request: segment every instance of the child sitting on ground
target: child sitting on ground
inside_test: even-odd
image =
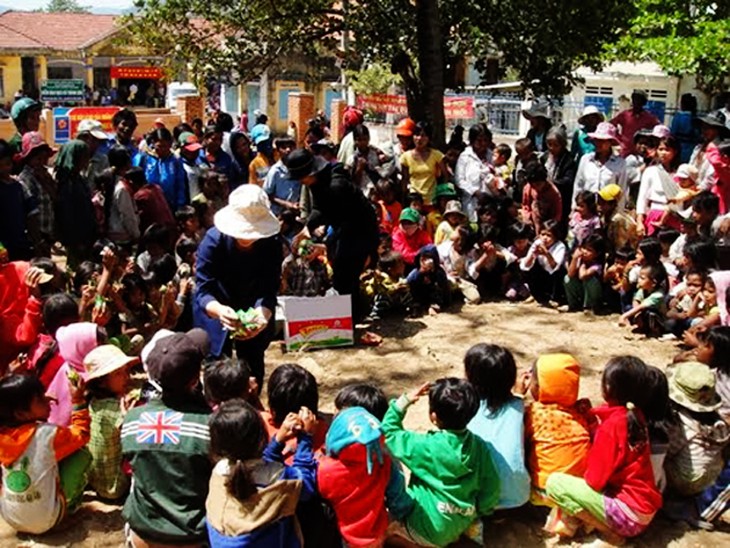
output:
[[[597,194],[589,191],[580,191],[575,198],[575,210],[570,216],[567,243],[569,250],[572,251],[579,247],[588,237],[598,232],[601,227],[601,222],[598,213],[597,198]]]
[[[606,404],[591,411],[600,421],[594,435],[593,443],[588,454],[586,471],[578,477],[567,473],[553,473],[548,478],[546,486],[547,496],[574,519],[564,519],[565,527],[554,532],[570,537],[580,523],[597,529],[613,544],[620,544],[625,537],[635,537],[646,529],[662,505],[662,497],[655,484],[647,428],[643,413],[635,402],[642,402],[643,381],[646,374],[646,365],[632,357],[622,356],[611,359],[605,367],[602,379],[602,390]]]
[[[716,411],[723,405],[715,390],[716,382],[715,374],[707,365],[697,362],[685,362],[674,365],[669,375],[669,395],[671,402],[673,416],[668,425],[668,430],[670,443],[667,456],[664,463],[668,484],[673,491],[683,496],[697,495],[707,488],[714,484],[725,465],[723,450],[730,442],[730,427]]]
[[[516,508],[526,503],[530,496],[530,477],[525,465],[524,432],[524,403],[522,399],[512,395],[512,389],[516,382],[517,369],[513,355],[507,348],[490,344],[476,344],[467,351],[464,361],[466,377],[475,389],[481,400],[479,409],[468,425],[468,429],[482,439],[488,444],[493,462],[500,478],[500,497],[496,509]]]
[[[717,273],[712,273],[706,277],[700,297],[695,298],[693,313],[697,316],[692,326],[685,331],[683,338],[683,342],[690,347],[696,347],[698,344],[698,336],[701,332],[713,327],[721,324],[721,314],[718,302],[717,289],[714,278],[720,275]]]
[[[154,398],[144,405],[130,409],[124,420],[121,433],[123,455],[130,463],[133,473],[131,490],[121,514],[129,526],[126,530],[127,541],[133,546],[162,545],[196,545],[207,542],[205,505],[212,468],[209,456],[209,438],[208,419],[211,411],[200,393],[199,386],[201,363],[210,350],[207,333],[200,329],[194,329],[186,333],[173,333],[158,340],[147,356],[146,363],[149,375],[161,389],[161,397]],[[168,425],[165,429],[158,428],[160,424]]]
[[[269,377],[267,387],[267,396],[269,411],[262,411],[261,414],[269,437],[273,437],[281,426],[286,417],[291,413],[297,413],[301,407],[305,407],[313,412],[318,419],[316,428],[312,433],[312,447],[315,452],[319,451],[324,444],[325,438],[329,425],[329,421],[319,413],[319,398],[317,381],[311,372],[296,364],[283,364],[274,369]],[[284,458],[290,465],[296,448],[296,439],[289,439],[283,451]]]
[[[699,346],[695,349],[696,359],[713,369],[716,377],[715,390],[720,399],[721,406],[716,410],[726,422],[730,422],[730,362],[726,359],[730,352],[730,326],[716,326],[702,333]],[[730,461],[726,460],[722,471],[714,483],[695,498],[696,508],[700,519],[705,523],[710,525],[725,512],[730,504],[727,497],[730,484]]]
[[[486,444],[466,428],[479,409],[479,397],[474,388],[465,379],[443,378],[392,401],[383,421],[382,427],[388,451],[412,471],[407,491],[414,500],[414,508],[394,530],[394,534],[416,544],[430,546],[445,546],[457,540],[475,520],[490,513],[496,505],[500,496],[499,478]],[[409,407],[427,393],[429,397],[429,418],[438,430],[422,433],[404,430],[403,421]]]
[[[426,311],[430,314],[436,314],[451,301],[448,281],[445,270],[441,266],[437,248],[433,245],[427,245],[420,250],[415,259],[416,267],[408,275],[406,280],[415,306],[419,312]]]
[[[531,245],[534,235],[531,225],[520,222],[516,222],[509,226],[509,237],[512,243],[508,247],[505,254],[506,260],[506,270],[502,285],[505,289],[505,297],[510,301],[523,300],[529,298],[530,294],[524,273],[520,268],[520,261],[526,257]]]
[[[388,522],[387,504],[393,518],[401,518],[412,509],[412,500],[405,493],[405,482],[399,466],[384,449],[384,442],[380,423],[387,409],[387,400],[381,390],[367,383],[346,386],[338,394],[335,401],[337,412],[328,431],[324,454],[318,461],[317,483],[319,492],[332,506],[336,515],[340,533],[348,546],[380,546],[385,539]]]
[[[361,285],[364,295],[371,303],[371,312],[369,316],[369,320],[377,321],[386,315],[395,313],[406,314],[412,309],[413,303],[408,285],[404,277],[405,265],[400,253],[390,251],[380,256],[377,269],[364,273],[361,279]]]
[[[670,300],[665,325],[667,332],[675,337],[679,337],[697,321],[701,313],[701,305],[702,292],[706,279],[706,274],[700,271],[692,270],[686,273],[684,277],[684,289],[680,291]]]
[[[497,145],[493,151],[492,158],[493,166],[497,180],[495,185],[498,190],[503,191],[511,182],[511,169],[509,165],[509,161],[512,155],[512,151],[509,145],[503,143],[498,145]]]
[[[126,399],[129,381],[129,371],[132,365],[138,363],[138,358],[126,356],[121,350],[112,345],[102,345],[93,350],[84,358],[91,423],[91,434],[88,448],[93,459],[89,474],[89,486],[103,499],[117,500],[125,496],[130,486],[130,478],[122,467],[122,453],[120,431],[124,416],[131,403]]]
[[[546,222],[542,231],[529,249],[525,257],[520,260],[520,269],[524,271],[531,294],[540,303],[546,303],[551,300],[558,301],[562,294],[563,279],[565,270],[565,262],[567,250],[565,244],[560,240],[562,233],[558,222],[551,220]]]
[[[534,504],[551,505],[545,497],[545,486],[548,478],[554,471],[581,477],[586,468],[590,444],[588,411],[591,402],[578,399],[580,379],[580,366],[575,358],[568,354],[546,354],[537,359],[529,376],[520,388],[523,393],[529,391],[534,401],[525,410],[525,450],[527,454],[527,464],[532,480],[532,491],[531,500]]]
[[[437,227],[434,238],[434,244],[438,245],[451,238],[456,229],[460,226],[466,224],[468,220],[461,208],[461,203],[457,200],[451,200],[446,205],[443,215],[443,220]]]
[[[634,250],[629,247],[624,247],[615,251],[613,258],[613,262],[605,269],[603,274],[604,292],[604,297],[612,311],[616,311],[621,310],[621,294],[623,290],[625,276],[628,272],[630,268],[630,263],[634,260],[635,256]]]
[[[421,220],[421,216],[415,209],[408,207],[401,212],[399,220],[399,224],[395,229],[392,236],[392,246],[393,250],[401,254],[406,265],[407,272],[418,266],[416,258],[421,248],[432,243],[432,239],[426,231],[419,226]]]
[[[603,291],[601,283],[605,249],[605,240],[598,234],[592,234],[582,241],[574,252],[565,277],[565,290],[568,303],[559,310],[572,312],[583,310],[595,312],[601,307],[603,300]]]
[[[547,180],[548,176],[546,169],[540,162],[533,162],[526,165],[523,171],[525,183],[522,199],[522,217],[523,221],[531,224],[538,235],[548,221],[560,222],[562,218],[562,207],[568,207],[568,204],[562,204],[562,199],[560,193],[553,183]]]
[[[131,273],[124,276],[121,281],[122,287],[121,298],[126,308],[119,313],[119,318],[121,325],[121,334],[133,341],[135,348],[141,349],[141,345],[152,336],[156,328],[156,318],[153,308],[147,301],[147,284],[140,274]]]
[[[315,244],[310,240],[303,240],[297,248],[292,250],[291,254],[285,258],[282,267],[282,274],[280,294],[303,297],[324,296],[330,285],[330,271],[326,255],[326,247],[322,244]]]
[[[661,264],[659,265],[648,265],[641,268],[637,284],[637,290],[634,295],[632,308],[623,314],[619,320],[619,326],[626,326],[631,325],[635,326],[635,332],[654,337],[661,336],[664,332],[664,323],[666,312],[666,300],[664,288],[666,281],[666,272]]]
[[[34,534],[45,533],[79,508],[86,483],[86,473],[91,461],[89,453],[83,449],[89,440],[90,419],[84,396],[84,386],[82,381],[73,387],[71,398],[74,408],[69,428],[48,423],[50,411],[50,398],[45,395],[44,387],[36,377],[25,375],[9,375],[0,380],[0,463],[2,467],[2,490],[0,494],[0,514],[7,524],[17,531]]]
[[[475,251],[474,246],[475,236],[467,225],[463,225],[458,227],[449,240],[443,242],[437,248],[440,260],[446,273],[451,288],[462,295],[467,303],[478,304],[481,299],[477,285],[473,282],[470,273],[470,267],[475,261],[474,255]],[[478,275],[478,264],[474,272]]]
[[[263,412],[263,407],[259,398],[259,385],[245,360],[225,357],[219,360],[207,361],[204,365],[204,373],[203,378],[204,392],[206,400],[214,411],[224,402],[234,399],[242,399],[258,410]]]
[[[316,421],[315,414],[303,406],[298,413],[289,413],[267,447],[266,427],[256,410],[243,400],[234,399],[223,403],[210,419],[210,439],[211,453],[217,461],[211,475],[206,506],[206,524],[211,548],[223,548],[233,546],[279,546],[302,547],[304,542],[295,515],[297,504],[311,498],[316,492],[316,468],[311,443]],[[281,453],[287,441],[295,437],[299,440],[292,465],[284,465]]]
[[[651,237],[646,237],[641,240],[638,245],[635,254],[635,258],[629,262],[624,270],[624,276],[622,281],[621,296],[622,312],[625,312],[632,307],[633,297],[636,290],[639,276],[641,269],[645,266],[661,266],[661,259],[662,251],[661,244],[657,238]]]

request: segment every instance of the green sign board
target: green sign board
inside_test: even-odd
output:
[[[85,89],[84,80],[80,79],[53,79],[49,80],[45,80],[41,82],[41,93],[40,95],[41,101],[48,102],[62,103],[73,102],[83,102],[85,98],[84,87]]]

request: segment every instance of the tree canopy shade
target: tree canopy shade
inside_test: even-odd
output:
[[[502,69],[511,68],[527,88],[538,94],[561,96],[576,82],[573,72],[579,65],[600,68],[604,45],[617,40],[635,14],[631,3],[624,0],[414,0],[290,0],[284,3],[265,0],[137,0],[138,13],[130,19],[130,30],[146,46],[158,51],[173,52],[171,62],[191,63],[194,72],[205,77],[255,78],[279,57],[290,53],[333,54],[343,57],[347,68],[357,69],[372,63],[383,63],[402,78],[411,117],[432,121],[436,142],[444,136],[443,92],[457,62],[467,58],[477,59],[477,70],[485,70],[487,54],[500,56]],[[351,38],[348,52],[337,51],[343,32]]]
[[[730,2],[714,0],[634,0],[637,9],[628,32],[619,39],[616,44],[606,46],[607,58],[612,59],[653,60],[666,72],[677,75],[695,75],[699,89],[711,95],[727,90],[730,73]]]

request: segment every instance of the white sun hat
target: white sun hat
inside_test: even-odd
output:
[[[215,214],[214,223],[220,232],[237,239],[255,240],[270,237],[280,232],[280,225],[278,220],[271,211],[268,197],[261,187],[254,184],[246,184],[238,187],[229,195],[229,204]]]

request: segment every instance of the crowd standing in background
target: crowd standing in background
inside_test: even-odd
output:
[[[730,442],[730,331],[727,304],[730,281],[730,129],[721,110],[700,116],[686,97],[670,130],[646,110],[646,94],[636,91],[629,109],[607,122],[598,108],[587,106],[571,139],[540,102],[523,112],[531,131],[512,146],[496,142],[485,123],[455,130],[443,151],[435,147],[430,124],[405,118],[396,125],[394,142],[375,145],[361,111],[349,106],[344,115],[345,136],[338,147],[330,141],[323,113],[309,123],[302,149],[292,135],[274,136],[263,113],[237,125],[227,113],[167,129],[161,120],[138,142],[136,115],[127,108],[116,113],[111,136],[95,120],[82,123],[76,136],[56,151],[39,134],[40,103],[19,98],[10,111],[18,133],[0,146],[0,451],[0,515],[14,530],[38,534],[50,530],[78,509],[85,488],[104,499],[122,502],[128,546],[382,546],[388,539],[425,546],[444,546],[465,536],[482,543],[482,518],[528,504],[546,507],[546,531],[564,538],[595,529],[612,543],[642,534],[658,512],[707,530],[730,503],[730,469],[724,451]],[[631,356],[614,356],[602,370],[602,404],[578,399],[581,365],[569,354],[543,354],[521,378],[509,348],[477,343],[466,353],[462,378],[438,378],[389,402],[379,386],[348,384],[337,393],[334,418],[321,413],[315,376],[294,363],[266,372],[265,351],[277,335],[277,296],[350,295],[354,322],[376,330],[382,318],[448,313],[453,303],[493,301],[534,302],[568,313],[618,314],[620,326],[683,346],[667,374]],[[427,396],[432,432],[410,432],[402,423],[413,403]],[[358,330],[358,343],[377,346],[383,340],[372,331]],[[132,391],[131,373],[145,383]],[[268,410],[258,398],[265,389]]]

